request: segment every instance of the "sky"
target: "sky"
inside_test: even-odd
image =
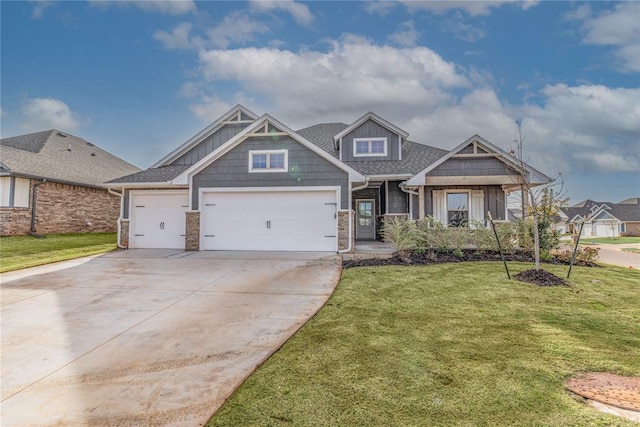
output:
[[[563,184],[571,204],[587,198],[613,202],[640,195],[640,2],[475,1],[467,2],[372,1],[301,1],[145,1],[1,1],[0,6],[0,136],[6,137],[54,128],[79,136],[140,167],[147,168],[239,103],[258,114],[269,113],[295,130],[321,122],[352,122],[370,110],[407,131],[411,140],[449,150],[475,134],[510,152],[521,129],[526,161]]]

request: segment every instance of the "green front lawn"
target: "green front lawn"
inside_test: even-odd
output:
[[[596,238],[582,237],[580,241],[581,244],[627,244],[640,243],[640,237],[624,236],[617,238]]]
[[[116,249],[116,233],[76,233],[74,234],[51,234],[43,238],[37,238],[30,236],[22,236],[0,237],[0,272],[6,272],[80,257],[108,252]]]
[[[477,263],[406,267],[369,267],[344,270],[340,284],[326,306],[244,383],[206,425],[211,426],[435,426],[634,426],[629,421],[599,412],[574,401],[563,388],[566,379],[581,371],[607,371],[619,374],[640,376],[640,273],[619,268],[574,268],[571,280],[575,287],[544,288],[506,279],[501,263]],[[567,267],[544,265],[545,269],[565,278]],[[532,267],[528,264],[513,264],[513,273]]]

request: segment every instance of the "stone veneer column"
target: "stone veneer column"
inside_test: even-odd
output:
[[[200,219],[200,211],[186,211],[186,224],[185,247],[185,251],[199,251]]]
[[[352,220],[352,228],[353,229],[349,230],[349,216],[354,217],[354,210],[350,210],[346,211],[338,211],[338,249],[343,250],[347,249],[349,244],[349,232],[351,232],[352,244],[351,252],[353,252],[355,244],[355,224]]]
[[[120,234],[120,245],[126,248],[128,248],[129,242],[129,236],[130,220],[128,219],[121,219],[120,222],[121,231]]]

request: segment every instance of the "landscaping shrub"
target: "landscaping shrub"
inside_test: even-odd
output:
[[[403,252],[417,248],[422,240],[421,236],[421,232],[418,228],[415,222],[403,217],[393,217],[385,220],[382,232],[385,240],[393,244],[397,251]]]
[[[580,265],[595,265],[596,261],[597,261],[599,256],[598,252],[598,248],[586,247],[578,247],[576,253],[575,264]],[[573,254],[573,250],[566,250],[555,255],[555,258],[561,262],[570,263]]]

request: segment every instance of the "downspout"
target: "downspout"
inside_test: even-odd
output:
[[[353,221],[352,219],[353,215],[351,212],[351,205],[349,208],[349,224],[348,231],[349,229],[348,244],[348,248],[338,251],[338,254],[347,253],[351,252],[353,247],[353,234],[352,229],[353,225]],[[351,192],[366,188],[369,184],[369,178],[367,177],[364,184],[360,186],[351,188]],[[351,197],[348,198],[351,200]]]
[[[110,188],[108,188],[108,193],[120,197],[120,214],[117,220],[117,247],[120,249],[126,249],[126,247],[122,245],[121,244],[121,225],[123,206],[123,194],[115,191]]]
[[[418,192],[414,190],[410,190],[410,189],[406,187],[406,181],[399,183],[399,188],[404,192],[410,195],[414,195],[418,197],[419,199],[419,194]],[[409,220],[413,220],[412,214],[412,210],[410,210],[408,217]],[[411,203],[413,203],[412,200]]]
[[[31,224],[30,234],[34,237],[40,238],[44,238],[45,236],[36,233],[36,220],[37,198],[37,187],[42,184],[46,183],[46,178],[41,181],[33,184],[32,201]]]

